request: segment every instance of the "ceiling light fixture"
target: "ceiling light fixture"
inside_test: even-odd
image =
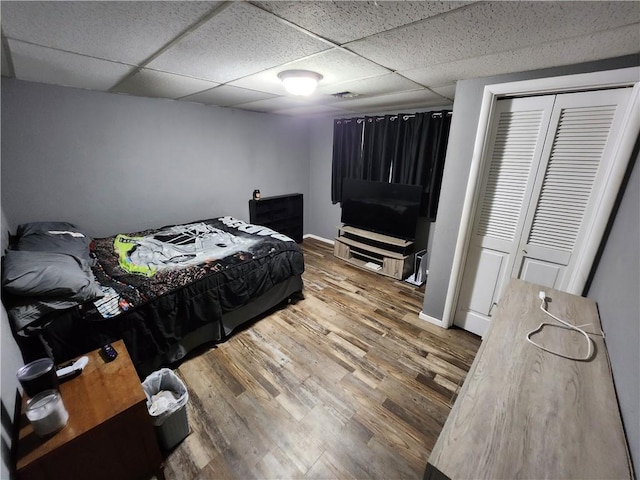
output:
[[[304,70],[287,70],[279,73],[278,76],[283,83],[286,90],[293,95],[307,96],[314,92],[318,83],[323,77],[323,76],[316,72]]]

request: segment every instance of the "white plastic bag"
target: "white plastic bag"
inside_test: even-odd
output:
[[[147,400],[147,406],[154,426],[160,426],[175,412],[186,405],[189,397],[187,389],[181,379],[170,369],[166,368],[162,368],[146,377],[142,384]]]

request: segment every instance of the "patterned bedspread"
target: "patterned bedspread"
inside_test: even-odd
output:
[[[241,279],[255,270],[252,265],[258,266],[267,262],[271,262],[283,252],[290,251],[300,252],[300,248],[292,239],[265,227],[249,224],[231,217],[222,217],[190,223],[95,239],[92,251],[96,261],[93,271],[105,294],[104,298],[94,302],[105,319],[114,316],[152,300],[157,297],[177,290],[212,275],[224,273],[225,281]],[[270,270],[270,284],[286,279],[277,278],[279,269]]]

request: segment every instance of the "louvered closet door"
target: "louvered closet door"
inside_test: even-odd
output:
[[[621,133],[625,106],[631,97],[631,88],[617,89],[498,101],[492,127],[488,164],[483,181],[454,321],[456,325],[481,335],[486,331],[493,307],[499,303],[502,292],[509,278],[514,277],[573,293],[569,287],[584,240],[584,233],[603,193],[602,178],[611,165],[611,151]]]
[[[567,290],[577,255],[583,243],[584,231],[598,201],[602,189],[600,179],[611,165],[610,151],[617,137],[622,119],[622,106],[626,105],[631,95],[631,88],[558,95],[555,104],[550,123],[548,138],[542,154],[541,164],[534,188],[532,202],[527,214],[514,268],[511,276],[558,289]]]
[[[488,166],[485,170],[462,282],[454,324],[476,333],[487,328],[490,316],[511,273],[520,244],[520,239],[539,164],[555,98],[551,96],[502,100],[498,100],[490,131]]]

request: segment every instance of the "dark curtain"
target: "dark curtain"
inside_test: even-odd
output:
[[[341,201],[342,178],[351,178],[374,181],[419,185],[423,186],[423,198],[421,204],[421,215],[435,222],[451,119],[448,111],[405,114],[335,120],[334,125],[334,143],[332,173],[332,203]]]
[[[392,183],[419,185],[423,186],[423,196],[421,204],[421,215],[432,221],[435,221],[443,171],[451,119],[445,110],[441,112],[429,112],[416,114],[412,117],[408,115],[399,116],[400,124],[398,139],[400,144],[399,152],[394,161],[393,166]]]
[[[363,178],[362,157],[362,137],[364,126],[363,119],[353,119],[339,119],[334,121],[333,144],[332,176],[331,189],[331,197],[334,204],[341,201],[342,189],[342,178]]]
[[[363,175],[360,179],[373,181],[390,182],[390,173],[392,164],[397,153],[398,139],[398,129],[399,123],[397,115],[387,115],[383,117],[365,117],[364,130],[363,157]]]

